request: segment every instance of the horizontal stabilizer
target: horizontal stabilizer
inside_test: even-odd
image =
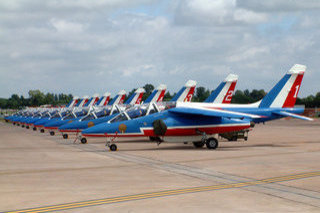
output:
[[[278,111],[280,112],[272,112],[275,114],[287,117],[291,117],[303,120],[312,121],[313,121],[313,119],[308,117],[296,114],[283,111]]]
[[[169,109],[169,112],[177,113],[182,114],[196,115],[203,116],[217,117],[236,118],[241,118],[239,119],[246,118],[251,118],[249,119],[257,118],[261,118],[261,116],[251,114],[234,112],[226,110],[214,109],[193,108],[185,107],[177,107],[175,108]]]

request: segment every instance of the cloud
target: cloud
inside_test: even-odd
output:
[[[237,6],[240,7],[245,8],[256,11],[264,11],[273,12],[271,11],[277,12],[281,11],[284,12],[288,12],[306,10],[315,10],[320,9],[320,1],[316,0],[303,0],[305,1],[297,0],[270,0],[266,1],[246,0],[238,0],[237,2]]]
[[[142,0],[138,1],[67,1],[14,0],[0,2],[0,97],[7,97],[14,93],[26,95],[29,89],[40,89],[46,92],[65,92],[80,96],[109,91],[115,94],[121,89],[131,90],[147,83],[157,84],[166,83],[171,93],[176,92],[188,79],[194,79],[201,85],[213,90],[229,73],[239,74],[239,83],[237,88],[244,89],[262,88],[268,90],[295,63],[307,64],[308,68],[301,91],[302,96],[319,91],[318,81],[320,74],[317,70],[320,65],[318,59],[320,55],[320,14],[316,2],[307,2],[302,6],[294,0],[294,5],[289,5],[284,1],[276,1],[271,4],[236,0],[223,0],[211,1],[207,0],[155,1]]]

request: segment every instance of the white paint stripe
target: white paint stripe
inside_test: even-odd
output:
[[[282,89],[274,100],[270,106],[271,107],[282,107],[284,103],[288,96],[290,90],[296,79],[298,75],[296,74],[292,74]]]
[[[221,91],[216,98],[213,103],[222,103],[226,95],[226,94],[228,91],[230,87],[232,82],[226,82],[225,86],[223,87]]]

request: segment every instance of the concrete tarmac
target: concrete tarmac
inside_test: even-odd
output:
[[[190,144],[172,144],[164,143],[158,146],[154,143],[142,142],[138,143],[120,142],[118,146],[119,151],[111,152],[107,150],[103,139],[88,140],[88,144],[73,143],[73,139],[62,139],[61,135],[54,136],[0,122],[0,211],[8,211],[26,209],[20,212],[47,212],[56,210],[70,212],[234,212],[320,212],[320,120],[309,122],[292,119],[285,119],[256,126],[249,134],[249,140],[245,142],[220,142],[218,150],[196,149]]]

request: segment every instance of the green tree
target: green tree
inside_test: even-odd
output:
[[[45,104],[45,95],[41,92],[39,91],[41,90],[31,90],[28,92],[30,101],[30,105],[35,106],[39,106]]]

